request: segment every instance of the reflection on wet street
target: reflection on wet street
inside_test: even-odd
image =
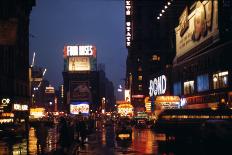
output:
[[[3,155],[13,154],[14,155],[26,155],[24,154],[34,155],[38,154],[37,142],[37,138],[35,132],[35,128],[33,127],[31,127],[29,131],[29,134],[28,139],[19,137],[18,138],[2,137],[0,141],[0,154]],[[48,135],[46,141],[46,145],[45,152],[51,152],[51,151],[56,149],[57,147],[57,143],[58,137],[57,128],[56,126],[52,128],[48,128]]]
[[[150,129],[142,129],[132,128],[132,141],[125,140],[119,141],[115,139],[116,133],[114,126],[109,126],[101,128],[89,135],[84,145],[80,145],[80,143],[76,143],[72,147],[73,151],[72,154],[77,155],[129,155],[148,155],[152,154],[157,155],[194,155],[198,154],[205,155],[218,153],[220,154],[227,149],[227,152],[231,145],[224,145],[222,146],[219,142],[211,140],[205,144],[199,141],[194,143],[191,139],[184,137],[180,137],[183,139],[166,140],[165,136],[161,134],[156,134]],[[0,155],[34,155],[39,154],[40,149],[37,145],[37,138],[35,133],[35,128],[31,127],[29,131],[29,138],[17,138],[13,139],[8,137],[1,137],[0,144]],[[58,139],[59,135],[57,131],[57,127],[56,126],[52,128],[48,128],[48,134],[46,142],[45,152],[52,154],[55,150],[59,150]]]
[[[107,128],[102,128],[102,131],[98,132],[97,133],[90,136],[89,137],[88,142],[83,146],[78,147],[76,155],[77,154],[85,155],[86,154],[91,155],[100,154],[98,155],[107,154],[113,154],[117,155],[126,154],[157,154],[158,149],[157,148],[157,144],[155,140],[155,135],[153,131],[149,129],[137,129],[133,128],[132,139],[132,141],[116,141],[115,138],[115,129],[112,127],[105,127]]]

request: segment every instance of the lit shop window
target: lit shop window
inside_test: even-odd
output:
[[[220,88],[224,88],[228,87],[228,71],[224,71],[226,72],[222,72],[215,74],[213,74],[213,88],[216,89]]]
[[[200,92],[204,91],[209,90],[209,81],[208,74],[203,74],[205,75],[201,75],[197,76],[197,88],[198,92]]]
[[[177,82],[175,84],[174,82],[173,88],[175,97],[176,96],[181,95],[181,82]]]
[[[153,61],[160,61],[160,57],[156,55],[153,55],[152,58]]]
[[[142,84],[138,85],[138,90],[141,91],[142,91],[142,85],[140,85]]]
[[[188,82],[184,82],[184,94],[193,94],[194,92],[194,81],[186,81]]]
[[[142,81],[142,76],[138,76],[138,80],[141,81]]]

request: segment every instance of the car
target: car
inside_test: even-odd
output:
[[[136,123],[135,127],[138,128],[147,128],[147,125],[145,120],[143,119],[138,119],[136,122]]]
[[[132,141],[132,129],[130,125],[125,123],[122,123],[121,121],[121,123],[117,125],[116,130],[116,140],[119,141],[124,141],[124,140],[128,141]]]

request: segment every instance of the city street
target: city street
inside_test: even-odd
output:
[[[155,140],[155,134],[149,129],[133,129],[132,140],[131,142],[127,141],[118,142],[115,140],[115,136],[114,127],[106,127],[89,135],[85,144],[83,145],[76,144],[72,146],[73,153],[76,154],[134,154],[157,154],[158,148],[157,144]],[[27,153],[32,155],[37,153],[37,139],[35,135],[35,131],[34,128],[30,128],[29,134],[28,145],[30,147],[27,147],[27,140],[25,139],[20,140],[12,142],[9,138],[5,138],[0,141],[0,149],[1,153],[6,154],[12,153],[15,154],[27,154]],[[48,136],[46,144],[46,153],[51,154],[55,154],[56,150],[59,148],[59,144],[57,143],[58,139],[58,135],[57,131],[55,126],[55,128],[49,129]]]

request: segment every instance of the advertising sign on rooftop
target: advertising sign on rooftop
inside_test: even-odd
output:
[[[207,42],[208,43],[204,46],[208,46],[218,40],[218,32],[219,34],[218,25],[218,1],[216,0],[206,0],[202,1],[197,1],[195,4],[195,9],[189,14],[187,6],[185,9],[179,19],[179,25],[175,28],[176,34],[176,56],[179,57],[185,54],[191,50],[202,44]]]
[[[77,45],[73,46],[65,46],[64,49],[64,57],[66,58],[68,56],[91,56],[96,57],[96,47],[92,45]]]
[[[68,60],[68,67],[69,65],[68,70],[71,71],[90,71],[91,67],[90,62],[90,58],[88,57],[78,57],[74,56],[76,57],[69,57]]]

